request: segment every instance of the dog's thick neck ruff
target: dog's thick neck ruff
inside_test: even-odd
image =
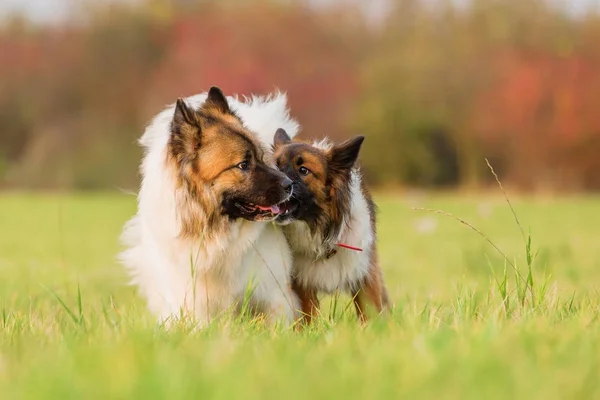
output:
[[[326,242],[319,230],[313,232],[310,226],[304,221],[294,221],[282,227],[294,256],[294,276],[298,284],[307,288],[315,288],[319,291],[330,293],[338,289],[343,290],[354,290],[368,274],[370,264],[374,255],[375,236],[374,207],[368,196],[363,191],[361,181],[360,171],[355,169],[352,174],[352,178],[347,189],[349,205],[348,212],[344,214],[338,229],[338,235]],[[339,244],[347,244],[360,250],[345,248]]]
[[[362,205],[361,178],[360,170],[354,167],[348,180],[340,183],[338,187],[334,188],[335,191],[341,191],[344,195],[334,195],[332,206],[327,208],[337,210],[329,215],[323,212],[315,220],[310,222],[304,221],[294,221],[289,225],[296,225],[305,224],[308,229],[307,239],[314,244],[312,247],[315,260],[327,260],[337,256],[341,252],[362,252],[364,248],[360,247],[364,243],[350,243],[349,241],[355,242],[355,238],[350,238],[347,230],[352,229],[356,218],[352,214],[358,212],[369,213],[368,208],[356,207]],[[288,232],[290,230],[283,226],[284,232]],[[325,146],[322,141],[317,143],[320,145]],[[357,197],[359,202],[354,201]]]

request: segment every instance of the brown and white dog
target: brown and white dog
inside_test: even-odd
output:
[[[292,198],[288,202],[289,212],[278,216],[276,221],[281,227],[289,243],[293,256],[293,287],[300,300],[306,323],[310,321],[318,311],[319,304],[318,293],[331,293],[338,290],[347,292],[353,297],[357,315],[362,322],[366,321],[365,300],[371,302],[380,313],[389,306],[388,294],[383,281],[383,275],[377,260],[375,206],[362,178],[359,168],[355,165],[364,137],[358,136],[335,146],[327,140],[309,144],[292,140],[284,129],[278,129],[274,138],[274,156],[278,168],[294,181]],[[355,246],[354,250],[339,245]]]
[[[268,223],[287,210],[282,203],[289,198],[292,188],[290,179],[275,168],[270,147],[273,131],[283,124],[295,133],[299,125],[289,117],[285,95],[279,94],[266,98],[254,97],[244,102],[223,95],[220,89],[214,87],[208,92],[180,100],[156,116],[140,140],[145,152],[141,167],[142,183],[138,198],[138,212],[125,226],[122,239],[127,248],[120,257],[153,312],[163,321],[169,321],[182,315],[194,317],[202,326],[219,314],[240,305],[250,283],[256,284],[250,299],[251,308],[263,312],[271,322],[280,318],[289,324],[296,320],[297,299],[290,287],[291,254],[285,238],[278,228]]]

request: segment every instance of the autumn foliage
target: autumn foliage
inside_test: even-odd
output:
[[[450,2],[424,2],[416,0],[396,0],[386,20],[370,26],[351,8],[318,10],[306,7],[304,2],[201,2],[200,6],[174,7],[175,2],[148,1],[145,7],[90,10],[85,21],[73,21],[62,26],[35,26],[16,20],[7,22],[0,32],[0,183],[5,187],[53,188],[136,188],[139,153],[135,142],[150,117],[176,98],[200,92],[217,83],[228,94],[267,93],[277,88],[288,92],[293,115],[302,123],[304,137],[329,136],[339,140],[360,133],[367,136],[361,160],[373,183],[424,186],[481,186],[491,182],[484,159],[488,157],[505,182],[525,190],[592,190],[600,188],[600,51],[600,19],[593,15],[574,18],[540,0],[480,0],[465,8]]]

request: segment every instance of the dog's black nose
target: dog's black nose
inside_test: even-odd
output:
[[[290,191],[291,193],[293,181],[287,177],[285,177],[282,182],[282,186],[285,191],[289,193]]]

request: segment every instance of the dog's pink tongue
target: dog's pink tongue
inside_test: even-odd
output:
[[[280,209],[278,205],[274,205],[269,207],[258,206],[256,207],[264,211],[269,211],[274,214],[276,214],[280,213]]]

